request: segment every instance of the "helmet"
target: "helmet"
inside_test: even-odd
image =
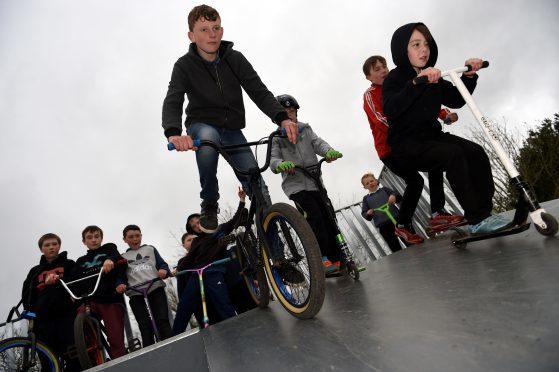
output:
[[[300,108],[298,103],[295,98],[290,95],[284,94],[285,95],[280,95],[276,97],[277,101],[284,107],[286,108],[291,107],[295,107],[293,108],[298,109]]]

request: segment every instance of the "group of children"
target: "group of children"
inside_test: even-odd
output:
[[[105,326],[110,358],[114,359],[126,354],[124,334],[125,311],[124,292],[129,298],[129,303],[139,328],[143,346],[151,345],[158,339],[163,340],[187,329],[182,319],[189,319],[194,312],[201,325],[201,301],[198,293],[192,290],[199,280],[178,280],[179,301],[175,323],[172,328],[164,279],[175,274],[153,245],[142,244],[142,234],[138,225],[127,225],[123,231],[123,239],[128,245],[127,251],[121,254],[114,243],[103,243],[103,231],[97,225],[84,228],[81,239],[88,249],[86,254],[73,261],[67,257],[67,252],[61,252],[61,238],[52,232],[44,235],[37,241],[42,255],[39,264],[30,270],[23,284],[22,295],[24,308],[36,313],[35,330],[38,338],[48,344],[65,362],[65,371],[81,371],[78,359],[70,357],[69,349],[74,343],[74,320],[77,313],[84,312],[86,304]],[[214,323],[255,307],[239,288],[240,269],[236,267],[219,267],[217,276],[210,269],[205,275],[206,285],[209,295],[210,321]],[[189,216],[186,233],[182,240],[188,254],[178,262],[178,271],[224,256],[224,247],[214,237],[206,238]],[[94,290],[96,274],[102,271],[98,287],[93,294],[82,301],[74,301],[59,281],[64,280],[72,292],[79,298],[90,293]],[[244,192],[240,192],[240,211],[235,218],[244,210]],[[224,224],[221,231],[229,233],[235,223]],[[191,306],[193,310],[188,315],[185,306]],[[214,297],[214,288],[223,291]],[[219,302],[222,297],[229,300],[226,304]],[[232,289],[225,287],[220,283],[228,283]],[[149,302],[149,310],[145,300],[146,295]],[[224,274],[234,279],[224,279]],[[91,276],[90,280],[78,280]],[[201,239],[193,239],[198,235]],[[152,324],[152,317],[156,328]]]
[[[411,223],[423,188],[423,179],[419,171],[428,173],[431,193],[432,225],[450,225],[460,223],[466,217],[470,232],[476,234],[492,232],[508,225],[510,221],[492,213],[493,180],[488,158],[481,146],[442,130],[439,118],[445,123],[456,121],[457,115],[442,107],[459,108],[466,103],[452,83],[442,80],[440,70],[434,68],[438,53],[437,45],[424,23],[410,23],[399,28],[392,37],[391,49],[396,68],[389,73],[385,58],[378,56],[369,57],[363,67],[363,72],[372,85],[364,94],[364,106],[374,138],[378,155],[385,165],[406,182],[406,189],[401,197],[390,190],[379,189],[374,175],[367,175],[361,180],[370,193],[364,197],[363,218],[374,220],[393,250],[399,250],[392,235],[398,236],[407,244],[420,244],[424,239],[416,233]],[[339,263],[340,253],[332,239],[330,223],[312,180],[294,169],[295,165],[304,166],[317,162],[316,155],[326,157],[330,162],[343,156],[314,133],[311,127],[297,120],[298,102],[290,95],[274,97],[242,54],[232,48],[233,43],[222,40],[223,30],[219,13],[208,5],[199,5],[189,13],[189,51],[175,63],[163,107],[163,125],[165,137],[180,151],[195,150],[201,185],[200,229],[208,234],[216,231],[219,199],[217,173],[218,151],[206,146],[197,150],[192,139],[209,140],[222,145],[247,142],[242,133],[245,123],[242,89],[272,121],[285,130],[288,139],[274,139],[271,169],[283,177],[282,187],[288,196],[305,215],[319,240],[325,267],[334,269]],[[466,215],[451,215],[444,207],[443,171],[452,188]],[[483,60],[472,57],[465,62],[472,70],[463,74],[462,79],[471,93],[474,89]],[[398,201],[402,204],[394,227],[374,209],[387,202],[392,205]],[[234,153],[233,161],[240,167],[249,169],[257,164],[250,148]],[[188,98],[185,123],[187,134],[182,136],[182,113],[185,94]],[[237,175],[250,198],[251,194],[246,177]],[[414,77],[427,77],[427,83],[415,85]],[[266,184],[260,180],[264,194],[269,201]]]
[[[465,217],[472,234],[487,233],[504,227],[510,222],[492,213],[493,182],[489,160],[482,147],[472,142],[443,131],[439,118],[446,123],[456,121],[457,116],[442,107],[460,108],[465,102],[455,87],[441,78],[441,72],[434,67],[438,54],[437,44],[424,23],[410,23],[396,29],[391,41],[391,52],[396,68],[389,72],[385,58],[374,55],[365,61],[363,72],[372,85],[364,94],[364,107],[373,135],[378,156],[387,167],[405,180],[407,186],[402,196],[387,188],[380,188],[374,174],[366,173],[360,180],[369,193],[363,198],[362,217],[373,221],[393,251],[401,250],[396,235],[410,245],[423,242],[410,224],[424,184],[419,171],[428,172],[431,192],[432,224],[448,224],[460,222]],[[188,52],[175,63],[163,106],[163,126],[165,135],[178,151],[196,150],[193,139],[210,140],[222,145],[247,143],[242,131],[245,125],[242,89],[274,123],[285,130],[287,138],[274,138],[270,166],[274,173],[281,173],[283,190],[305,216],[318,239],[326,272],[340,269],[341,252],[336,245],[331,221],[314,182],[295,169],[295,165],[304,166],[317,164],[317,154],[332,162],[343,155],[318,136],[308,124],[298,121],[299,103],[290,95],[273,96],[243,54],[233,49],[233,43],[222,40],[223,30],[219,13],[205,4],[194,7],[188,17],[190,46]],[[60,252],[61,239],[54,234],[46,234],[38,241],[42,254],[41,263],[30,271],[23,288],[24,305],[37,313],[37,335],[62,355],[66,355],[66,346],[72,344],[72,324],[76,311],[83,311],[83,305],[77,306],[56,281],[77,279],[99,270],[104,272],[99,289],[90,299],[92,310],[100,316],[107,327],[111,359],[125,354],[123,330],[124,308],[123,292],[130,296],[130,305],[138,322],[144,346],[154,342],[154,334],[142,294],[130,288],[154,278],[164,279],[172,272],[153,246],[141,244],[141,232],[139,226],[131,225],[124,229],[123,238],[130,248],[121,255],[114,244],[102,244],[103,232],[98,226],[88,226],[81,235],[89,251],[75,262],[67,258],[66,252]],[[217,175],[218,154],[212,147],[202,147],[196,152],[201,188],[201,213],[189,216],[182,242],[188,253],[178,264],[177,271],[196,269],[226,256],[226,243],[219,240],[234,229],[244,211],[245,191],[239,190],[239,208],[231,220],[219,226],[217,218],[219,194]],[[161,339],[184,331],[192,313],[199,318],[200,304],[195,299],[200,289],[193,275],[185,275],[178,280],[179,300],[175,322],[171,329],[163,281],[157,281],[150,289],[148,296]],[[226,285],[227,268],[216,266],[205,271],[206,290],[216,319],[226,319],[245,309],[254,307],[253,303],[234,304]],[[466,215],[452,215],[444,210],[443,171]],[[476,58],[465,61],[472,69],[462,75],[462,80],[471,93],[475,89],[483,60]],[[247,148],[230,153],[238,167],[249,169],[257,165],[252,151]],[[397,220],[396,225],[377,209],[385,203]],[[182,113],[185,94],[188,99],[185,123],[187,134],[182,136]],[[248,196],[252,195],[246,176],[237,176]],[[265,181],[261,179],[260,186],[267,202],[271,203]],[[413,79],[419,76],[427,77],[427,84],[416,84]],[[395,203],[402,205],[398,213]]]

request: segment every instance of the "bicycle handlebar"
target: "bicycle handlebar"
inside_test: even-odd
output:
[[[94,274],[75,280],[66,283],[63,279],[59,279],[59,280],[64,288],[73,299],[80,300],[91,296],[97,291],[103,272],[102,267],[98,273]],[[86,280],[97,276],[97,279],[94,288],[89,294],[84,295],[80,297],[76,296],[69,288],[68,285],[74,284],[78,282]],[[122,258],[113,263],[117,266],[126,263],[126,259]]]
[[[461,67],[441,72],[441,77],[449,76],[452,72],[459,73],[471,71],[472,69],[471,65],[466,65]],[[428,77],[426,76],[422,76],[418,77],[415,77],[412,82],[416,85],[424,84],[428,82]],[[483,61],[481,69],[482,68],[487,68],[489,65],[489,61]]]
[[[231,257],[227,257],[222,259],[213,262],[205,266],[195,269],[188,269],[182,270],[176,273],[175,276],[183,275],[189,272],[193,272],[201,270],[202,271],[206,269],[211,266],[222,264],[231,261]]]
[[[252,174],[254,170],[246,170],[238,168],[227,153],[227,150],[253,146],[263,144],[269,144],[274,137],[286,138],[285,130],[282,128],[272,132],[269,136],[262,139],[261,140],[232,145],[222,146],[212,141],[195,139],[193,140],[195,147],[208,146],[212,147],[226,159],[231,165],[234,170],[239,174],[247,176]],[[256,168],[258,173],[263,173],[269,166],[271,155],[271,151],[272,147],[269,145],[266,152],[266,160],[264,166]],[[168,143],[167,146],[168,150],[172,151],[176,149],[173,143]]]

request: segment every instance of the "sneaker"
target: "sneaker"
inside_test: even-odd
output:
[[[498,231],[503,229],[509,226],[513,222],[499,215],[492,215],[478,223],[469,225],[469,232],[474,235],[479,234],[486,234]]]
[[[341,261],[336,261],[332,264],[338,269],[342,268],[341,267]]]
[[[323,267],[325,273],[329,273],[340,270],[339,269],[339,268],[334,265],[325,255],[322,259],[322,263]]]
[[[395,227],[395,235],[399,237],[405,242],[411,245],[423,243],[424,239],[419,235],[417,234],[411,225],[407,225],[401,226],[399,225]]]
[[[215,232],[218,226],[218,221],[217,217],[218,211],[218,203],[214,203],[203,201],[201,204],[201,210],[199,224],[200,222],[200,229],[204,232],[210,234]]]
[[[453,225],[461,223],[464,219],[464,216],[460,215],[453,215],[445,210],[440,210],[442,211],[436,212],[436,215],[431,217],[430,222],[431,227],[437,227],[443,225]]]
[[[294,264],[290,262],[285,261],[278,267],[278,271],[285,283],[291,286],[299,286],[305,282],[305,276],[301,272]]]

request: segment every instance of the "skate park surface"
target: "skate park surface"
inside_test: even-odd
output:
[[[122,371],[185,370],[194,371],[506,371],[559,371],[559,236],[546,237],[538,233],[532,225],[528,230],[516,235],[469,243],[464,251],[452,247],[449,231],[425,242],[370,263],[357,283],[348,277],[327,279],[324,307],[313,320],[299,320],[289,315],[276,300],[266,309],[255,309],[201,331],[189,331],[91,370]],[[541,204],[552,215],[559,217],[559,199]]]

